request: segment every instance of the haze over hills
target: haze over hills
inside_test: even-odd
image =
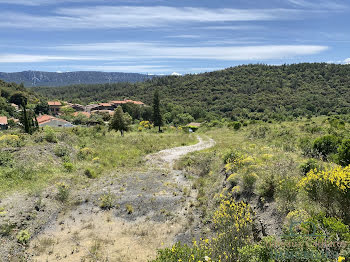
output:
[[[63,86],[77,84],[91,84],[112,83],[127,82],[131,83],[140,82],[150,79],[154,78],[154,75],[150,75],[135,73],[107,72],[88,71],[66,72],[55,72],[33,71],[24,71],[22,72],[6,73],[0,72],[0,79],[7,82],[14,82],[18,84],[23,83],[26,87],[43,86],[53,87],[58,86]]]

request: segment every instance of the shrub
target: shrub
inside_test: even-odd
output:
[[[338,163],[343,166],[347,166],[350,165],[350,139],[344,139],[338,149]]]
[[[67,146],[63,145],[57,145],[54,150],[54,152],[57,157],[61,157],[68,156],[70,152],[69,148]]]
[[[156,259],[152,261],[155,262],[173,262],[184,261],[182,262],[189,261],[212,261],[209,257],[209,251],[207,247],[206,249],[204,244],[198,245],[195,241],[193,247],[189,247],[189,246],[185,244],[183,245],[179,242],[178,242],[170,248],[166,248],[161,250],[158,250],[158,255]]]
[[[235,130],[239,130],[241,127],[242,126],[240,122],[234,122],[233,126]]]
[[[228,177],[226,181],[229,183],[230,187],[234,187],[235,186],[239,183],[240,175],[236,173],[231,174],[229,177]]]
[[[84,172],[85,176],[91,179],[93,179],[97,177],[97,176],[96,172],[92,169],[90,168],[86,168]]]
[[[229,197],[221,200],[218,210],[214,213],[213,222],[216,230],[218,231],[215,238],[213,238],[211,242],[212,254],[213,261],[217,261],[220,257],[224,257],[226,261],[236,261],[237,259],[238,249],[246,245],[250,241],[252,229],[252,219],[253,215],[250,206],[242,202],[236,202]]]
[[[13,155],[9,152],[5,151],[1,151],[0,154],[0,166],[12,167],[13,165]]]
[[[100,202],[100,205],[99,205],[101,209],[105,209],[108,210],[112,208],[113,208],[114,204],[113,201],[114,203],[114,198],[110,192],[107,193],[103,195],[99,198]]]
[[[29,241],[31,237],[30,232],[29,234],[28,230],[23,230],[19,232],[16,237],[17,238],[17,242],[24,245],[28,244]]]
[[[320,169],[320,165],[318,164],[317,160],[313,159],[308,159],[307,161],[300,165],[300,169],[302,174],[305,175],[310,171],[315,169],[319,170]]]
[[[44,137],[47,142],[52,143],[57,143],[57,138],[55,132],[53,128],[48,126],[45,126],[44,129],[44,133],[45,133]]]
[[[70,162],[64,162],[63,165],[66,171],[68,172],[72,172],[74,169],[74,165]]]
[[[325,136],[318,138],[313,142],[313,152],[316,156],[320,156],[321,158],[325,160],[331,154],[333,154],[337,152],[337,148],[340,142],[338,138],[336,136],[332,135],[325,135]]]
[[[223,156],[223,160],[225,164],[238,162],[242,157],[240,153],[239,153],[235,150],[230,150],[226,152]]]
[[[350,216],[346,210],[344,210],[344,206],[350,206],[350,166],[343,168],[339,166],[322,171],[312,170],[298,183],[298,188],[301,190],[306,192],[308,197],[312,200],[316,201],[324,207],[328,214],[333,215],[339,214],[344,216],[350,219]]]
[[[128,203],[125,207],[128,214],[132,214],[134,211],[133,206],[129,204]]]
[[[313,154],[313,147],[312,143],[309,138],[304,137],[299,140],[299,147],[302,151],[302,154],[305,156],[312,156]]]
[[[250,192],[254,191],[254,185],[258,178],[257,174],[255,173],[247,173],[243,175],[242,180],[242,185],[244,190]]]
[[[20,142],[20,140],[19,136],[15,135],[2,135],[0,138],[0,143],[3,144],[11,146],[15,146],[15,147],[19,146]]]
[[[62,202],[64,202],[68,200],[69,194],[69,186],[63,183],[58,183],[57,186],[58,193],[57,194],[57,199]]]
[[[80,150],[78,154],[78,157],[79,159],[84,160],[93,158],[94,152],[91,148],[85,147],[81,149]]]

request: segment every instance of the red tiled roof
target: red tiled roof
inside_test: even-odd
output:
[[[49,101],[48,104],[50,106],[62,106],[61,102],[55,101]]]
[[[112,106],[110,103],[100,103],[99,106],[109,107]]]
[[[8,124],[7,117],[5,116],[0,116],[0,125],[7,125]]]
[[[110,101],[111,104],[124,104],[127,102],[123,101]]]
[[[49,115],[43,115],[38,117],[37,116],[37,120],[39,124],[41,124],[45,122],[47,122],[55,118]]]
[[[79,115],[80,114],[81,114],[89,118],[91,115],[90,113],[86,112],[77,112],[73,113],[73,117],[74,115],[75,117]]]
[[[140,105],[144,105],[144,103],[140,101],[134,101],[134,104]]]

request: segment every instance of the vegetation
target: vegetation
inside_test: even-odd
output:
[[[154,94],[153,105],[153,122],[155,126],[158,126],[159,130],[160,133],[161,131],[161,127],[163,123],[162,116],[160,110],[160,105],[159,90],[157,89]]]
[[[115,110],[115,114],[114,114],[110,124],[109,127],[109,128],[114,130],[116,131],[120,131],[122,137],[123,135],[124,137],[124,132],[129,130],[129,125],[130,125],[132,120],[131,116],[127,113],[124,113],[122,107],[120,106]]]
[[[185,169],[191,176],[194,188],[198,190],[197,200],[202,224],[202,240],[191,245],[183,245],[179,243],[171,247],[160,250],[155,261],[320,261],[333,261],[350,258],[348,250],[350,244],[348,206],[350,206],[349,183],[350,179],[348,166],[342,167],[340,159],[346,158],[349,122],[347,116],[304,119],[280,123],[248,122],[236,131],[231,121],[220,121],[213,127],[209,122],[197,132],[212,136],[217,143],[214,148],[186,156],[178,162],[177,168]],[[234,221],[249,214],[252,220],[245,217],[243,221],[249,222],[244,229],[239,227],[239,232],[233,232],[242,224]],[[280,233],[276,233],[268,224],[277,225],[281,228]],[[263,221],[258,222],[254,219],[269,214]],[[240,203],[246,207],[244,212],[240,210]],[[334,125],[335,122],[342,122],[342,125]],[[232,213],[222,211],[232,209]],[[320,242],[329,244],[319,245]]]
[[[230,68],[224,70],[195,75],[177,76],[169,76],[158,78],[135,84],[122,83],[116,84],[82,85],[54,88],[34,88],[36,92],[48,97],[75,102],[88,103],[99,101],[107,101],[126,98],[141,100],[151,106],[154,92],[158,88],[162,97],[163,113],[170,113],[163,118],[168,124],[176,120],[178,115],[187,113],[197,120],[212,120],[224,117],[234,120],[249,119],[268,121],[272,119],[277,120],[285,120],[301,116],[318,115],[332,115],[348,113],[350,99],[349,94],[350,72],[350,65],[341,65],[321,63],[303,63],[299,64],[275,66],[261,65],[247,65]]]

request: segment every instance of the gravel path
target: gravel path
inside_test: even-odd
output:
[[[188,146],[183,146],[169,149],[163,150],[157,153],[149,155],[145,158],[150,162],[151,165],[172,169],[173,166],[176,160],[180,159],[183,156],[189,153],[206,149],[214,146],[215,145],[215,141],[213,139],[209,138],[208,140],[204,141],[201,137],[197,135],[198,143],[194,145]]]

